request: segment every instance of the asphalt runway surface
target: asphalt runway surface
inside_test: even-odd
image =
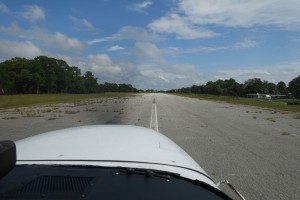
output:
[[[154,129],[165,135],[174,141],[199,163],[202,168],[212,177],[215,182],[225,179],[229,181],[244,195],[247,200],[252,199],[291,199],[295,200],[300,199],[300,122],[299,115],[288,113],[281,113],[266,109],[240,105],[233,105],[222,102],[217,102],[193,99],[164,94],[142,94],[133,97],[111,98],[86,101],[76,104],[62,104],[5,110],[0,112],[0,140],[5,139],[17,140],[48,131],[77,126],[99,124],[124,124],[140,126]],[[226,185],[220,187],[234,199],[238,199]]]

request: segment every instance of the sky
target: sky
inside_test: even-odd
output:
[[[300,74],[300,0],[167,0],[91,0],[87,1],[69,0],[0,0],[0,62],[15,57],[23,57],[29,59],[42,55],[65,60],[71,66],[78,66],[83,73],[91,70],[97,78],[99,83],[109,82],[120,83],[128,83],[140,89],[160,89],[164,90],[204,84],[209,81],[232,78],[242,83],[251,78],[259,78],[275,83],[282,81],[287,83]]]

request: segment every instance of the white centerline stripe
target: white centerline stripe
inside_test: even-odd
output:
[[[155,98],[153,101],[151,113],[150,126],[150,128],[158,132],[158,122],[157,113],[157,109],[155,101]]]

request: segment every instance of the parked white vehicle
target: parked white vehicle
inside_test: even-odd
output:
[[[199,165],[185,152],[168,138],[153,130],[134,126],[114,125],[85,126],[54,131],[27,138],[16,142],[16,155],[17,159],[15,167],[13,161],[10,169],[6,168],[7,176],[4,171],[0,183],[0,199],[37,199],[41,198],[52,199],[165,199],[230,199],[227,195],[220,191],[218,187]],[[14,155],[12,153],[6,155],[6,159]]]

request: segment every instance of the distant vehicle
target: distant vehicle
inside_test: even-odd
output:
[[[256,93],[258,94],[247,94],[248,99],[249,98],[253,98],[264,99],[271,100],[273,98],[282,98],[286,97],[286,95],[268,94],[262,94]]]
[[[4,141],[0,143],[0,199],[165,199],[210,199],[214,200],[231,199],[219,189],[217,185],[193,159],[177,145],[166,137],[150,129],[135,126],[113,125],[97,125],[72,128],[49,132],[24,139],[16,142]],[[236,193],[243,199],[242,195],[233,188]]]
[[[272,96],[271,98],[271,95],[266,94],[265,97],[266,100],[271,100]]]

